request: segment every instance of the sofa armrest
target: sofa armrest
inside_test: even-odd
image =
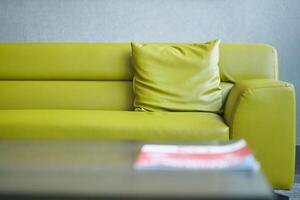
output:
[[[263,79],[256,79],[254,80],[246,80],[235,84],[228,97],[225,107],[224,115],[225,121],[230,128],[230,139],[237,139],[242,138],[246,139],[261,164],[262,169],[273,186],[273,188],[290,189],[294,182],[296,128],[296,112],[295,93],[293,85],[285,82],[275,80]]]

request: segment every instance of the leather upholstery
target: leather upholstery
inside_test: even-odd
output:
[[[162,140],[173,141],[194,141],[219,140],[226,141],[229,137],[229,129],[220,116],[216,114],[197,112],[145,112],[123,111],[78,110],[39,110],[28,109],[24,110],[0,110],[0,138],[19,138],[28,139],[32,138],[49,139],[124,139],[153,140],[158,141]]]
[[[223,94],[223,105],[226,100],[225,111],[225,118],[227,125],[223,122],[223,118],[218,115],[209,113],[139,113],[127,111],[132,109],[132,80],[134,72],[130,62],[130,43],[124,43],[37,43],[9,44],[0,44],[0,137],[19,138],[74,138],[83,139],[120,138],[153,140],[227,140],[230,128],[230,139],[245,138],[250,144],[262,165],[263,169],[274,188],[289,189],[293,183],[295,155],[295,94],[292,85],[278,81],[278,71],[276,50],[268,45],[244,44],[222,44],[220,48],[220,59],[219,63],[221,79],[228,83],[221,83]],[[260,78],[268,80],[243,80]],[[236,83],[233,89],[229,82]],[[103,111],[105,110],[120,110],[118,111]]]
[[[220,79],[218,63],[219,59],[219,50],[220,40],[216,40],[205,43],[185,44],[161,44],[153,43],[149,44],[139,43],[132,43],[132,58],[135,68],[135,73],[133,83],[135,96],[134,105],[136,111],[198,111],[219,112],[222,105],[222,92],[220,88]]]
[[[222,44],[220,50],[220,72],[222,81],[229,82],[236,82],[241,80],[252,79],[278,79],[278,67],[277,54],[276,49],[271,46],[267,45],[259,44]]]
[[[225,108],[225,120],[230,128],[230,138],[233,139],[245,138],[253,149],[264,171],[274,188],[290,188],[293,184],[294,179],[296,128],[296,120],[295,93],[293,85],[285,82],[267,79],[254,79],[237,82],[229,95]]]
[[[223,113],[226,101],[227,101],[228,96],[231,91],[231,90],[234,85],[233,83],[225,82],[221,82],[220,85],[222,92],[222,107],[220,111],[220,113]]]
[[[129,43],[21,43],[0,43],[0,80],[103,80],[132,80],[134,72],[130,60],[131,48]],[[277,79],[278,75],[276,50],[270,46],[266,45],[246,44],[226,44],[222,43],[220,47],[220,60],[219,64],[221,79],[226,82],[233,82],[240,80],[255,78],[264,78]]]
[[[110,110],[133,110],[133,98],[132,81],[0,81],[0,109],[77,109]]]
[[[133,110],[133,92],[132,81],[0,81],[0,109],[87,109],[96,110],[126,110],[128,111]],[[233,84],[222,82],[221,85],[223,106]]]
[[[133,74],[134,73],[130,63],[130,44],[94,43],[15,43],[17,44],[2,43],[0,46],[0,80],[83,80],[113,80],[117,81],[126,80],[132,80]]]

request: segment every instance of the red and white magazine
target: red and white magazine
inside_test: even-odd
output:
[[[143,146],[133,166],[138,170],[219,170],[249,170],[253,171],[257,170],[261,167],[253,155],[245,140],[241,140],[228,144],[208,145],[167,145],[147,144]]]

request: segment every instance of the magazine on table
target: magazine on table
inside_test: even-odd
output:
[[[136,170],[222,170],[245,171],[257,171],[260,167],[251,150],[248,146],[245,140],[239,140],[234,142],[226,144],[210,145],[171,145],[149,144],[143,145],[135,161],[134,166]]]

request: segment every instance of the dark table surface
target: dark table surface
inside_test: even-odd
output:
[[[36,140],[6,140],[0,139],[0,199],[4,198],[19,199],[272,199],[272,193],[270,188],[261,172],[240,172],[218,171],[138,171],[133,168],[133,162],[137,155],[142,143],[126,141],[104,141]]]

